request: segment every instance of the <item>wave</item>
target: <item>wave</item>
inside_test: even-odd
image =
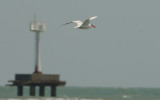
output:
[[[20,97],[18,98],[1,98],[0,100],[104,100],[102,99],[96,99],[82,98],[75,98],[77,97],[73,98],[53,98],[49,97],[51,98],[45,97],[39,97],[35,98],[37,97],[30,98],[26,98],[22,97],[23,98]]]

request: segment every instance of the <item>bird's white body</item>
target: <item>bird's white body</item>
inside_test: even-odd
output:
[[[95,27],[93,28],[97,27],[91,24],[90,25],[90,21],[98,17],[96,16],[94,16],[88,19],[83,22],[82,22],[79,20],[72,21],[68,23],[64,24],[64,25],[72,23],[76,23],[78,25],[73,28],[87,29],[90,29],[88,28]]]

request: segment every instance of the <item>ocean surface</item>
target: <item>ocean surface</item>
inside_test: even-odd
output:
[[[57,97],[50,97],[50,88],[48,87],[45,88],[45,97],[39,97],[38,95],[39,91],[37,90],[40,88],[36,87],[36,95],[35,97],[29,96],[29,87],[25,87],[24,90],[24,96],[22,97],[17,96],[17,89],[16,87],[2,86],[0,88],[0,100],[160,100],[160,88],[114,88],[90,87],[58,87],[57,90]]]

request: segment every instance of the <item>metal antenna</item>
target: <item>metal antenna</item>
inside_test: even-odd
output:
[[[33,18],[34,20],[32,21],[36,21],[36,14],[34,14]]]

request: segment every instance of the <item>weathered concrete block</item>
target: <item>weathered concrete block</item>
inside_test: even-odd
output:
[[[33,81],[33,80],[36,81],[36,80],[39,81],[48,81],[52,80],[53,81],[54,80],[59,81],[59,75],[57,74],[16,74],[15,76],[15,80],[20,80]]]

